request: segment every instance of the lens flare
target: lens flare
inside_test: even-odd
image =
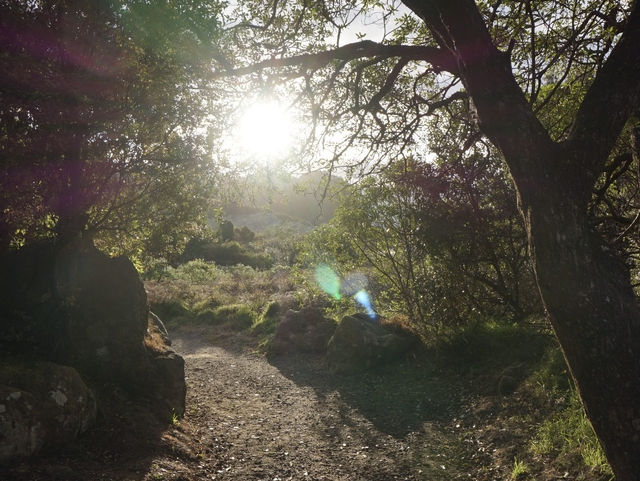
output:
[[[342,282],[341,291],[344,295],[350,296],[354,295],[358,292],[366,289],[368,282],[367,277],[363,274],[359,272],[351,272],[345,276]]]
[[[370,318],[375,319],[377,318],[377,314],[374,309],[369,294],[365,290],[361,290],[356,293],[354,297],[356,301],[364,307],[366,311]]]
[[[320,287],[323,290],[332,297],[338,300],[341,298],[340,289],[340,280],[336,273],[326,264],[321,264],[315,268],[315,277],[316,281]]]

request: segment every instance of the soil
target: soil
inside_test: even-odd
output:
[[[339,377],[330,374],[321,355],[283,356],[268,360],[263,354],[255,352],[243,334],[216,338],[204,328],[190,327],[173,333],[173,347],[185,357],[188,392],[185,418],[162,423],[137,403],[125,403],[119,398],[103,407],[104,415],[97,426],[70,447],[0,471],[0,479],[21,481],[84,480],[165,480],[188,481],[204,480],[271,481],[298,480],[356,481],[488,479],[508,479],[519,434],[488,427],[496,419],[495,397],[472,398],[467,381],[424,360],[414,358],[359,376]]]

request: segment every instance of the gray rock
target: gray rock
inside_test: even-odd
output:
[[[0,369],[0,462],[7,462],[17,458],[29,456],[49,447],[55,447],[72,440],[85,431],[94,423],[96,415],[96,404],[93,394],[85,384],[76,370],[70,367],[46,362],[27,365],[3,365]]]
[[[179,416],[183,415],[185,411],[186,387],[184,369],[184,358],[172,351],[156,356],[152,361],[156,374],[157,382],[155,392],[160,404],[168,414],[174,413]]]
[[[135,387],[145,380],[150,369],[148,355],[142,343],[148,327],[148,306],[144,287],[132,263],[125,257],[111,258],[92,246],[68,246],[57,253],[54,274],[57,296],[65,306],[65,337],[61,340],[59,354],[62,362],[75,366],[82,372],[100,380],[128,384],[124,387]]]
[[[0,304],[0,350],[7,359],[31,357],[74,367],[93,387],[110,386],[124,389],[128,394],[145,399],[162,399],[161,405],[179,413],[184,412],[184,361],[168,347],[170,340],[160,320],[150,314],[144,286],[133,264],[125,257],[112,258],[101,252],[91,242],[79,239],[64,246],[49,243],[35,244],[0,257],[0,265],[9,267],[0,271],[0,290],[7,301]],[[150,343],[151,332],[157,334]],[[13,384],[1,383],[9,386],[22,388]]]

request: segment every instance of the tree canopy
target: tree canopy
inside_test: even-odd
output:
[[[214,146],[211,112],[216,98],[195,88],[207,79],[221,30],[220,22],[221,4],[214,2],[166,2],[157,6],[141,1],[47,1],[25,2],[8,0],[1,3],[0,33],[2,78],[0,90],[0,177],[2,184],[0,242],[3,249],[41,238],[88,234],[112,249],[130,251],[136,243],[159,253],[178,241],[172,234],[202,214],[215,179]]]

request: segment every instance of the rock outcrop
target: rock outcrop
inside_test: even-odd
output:
[[[397,361],[413,347],[417,345],[418,341],[416,337],[409,333],[398,330],[393,331],[382,324],[362,314],[344,317],[327,344],[327,359],[330,370],[336,373],[354,373],[372,368],[380,365]]]
[[[148,407],[166,419],[173,413],[181,415],[185,408],[184,360],[169,347],[168,335],[161,321],[150,314],[143,283],[132,263],[125,257],[111,258],[89,243],[79,241],[61,248],[50,243],[29,246],[3,256],[0,263],[7,268],[0,271],[0,292],[4,301],[0,303],[0,354],[5,360],[24,359],[31,361],[46,361],[74,367],[74,376],[63,370],[70,385],[77,387],[84,382],[94,389],[100,407],[100,393],[116,387],[149,403]],[[23,443],[21,448],[4,449],[22,455],[36,452],[54,440],[65,440],[84,430],[65,420],[65,431],[60,431],[54,421],[47,421],[48,417],[62,420],[64,413],[51,409],[35,387],[0,381],[5,388],[0,394],[8,396],[11,403],[4,406],[5,412],[14,417],[17,426],[25,426],[24,422],[47,427],[48,432],[65,432],[60,436],[27,434],[16,431],[12,435]],[[36,417],[30,406],[43,405]],[[13,399],[9,395],[20,392],[19,399]],[[78,405],[73,409],[82,412]]]
[[[111,258],[92,246],[79,249],[75,246],[68,246],[57,253],[54,274],[56,294],[65,307],[65,332],[58,355],[64,363],[75,366],[82,372],[101,382],[115,382],[129,389],[147,389],[145,381],[151,368],[149,356],[143,343],[148,326],[149,311],[144,287],[132,263],[125,257]]]
[[[319,308],[313,307],[306,307],[298,311],[290,310],[286,312],[277,328],[276,332],[270,346],[270,354],[279,354],[299,352],[322,353],[326,351],[327,345],[336,328],[336,324],[334,320],[324,317],[322,312]]]
[[[47,447],[58,446],[73,439],[92,425],[96,416],[96,402],[93,394],[83,381],[75,369],[47,362],[40,362],[27,365],[13,364],[4,364],[0,369],[0,463],[34,454]]]

